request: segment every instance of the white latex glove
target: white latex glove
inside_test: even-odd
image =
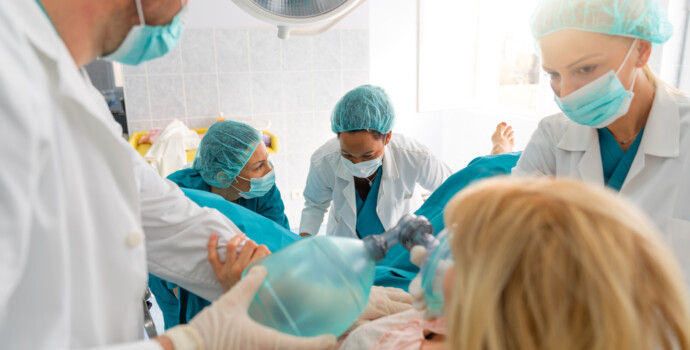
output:
[[[332,349],[336,344],[336,338],[331,335],[324,335],[310,338],[288,335],[259,324],[249,317],[247,310],[257,291],[265,279],[267,272],[263,266],[257,266],[252,268],[242,280],[210,306],[206,308],[190,321],[188,325],[175,326],[163,334],[171,339],[176,350],[219,350],[226,349],[230,350],[245,349],[297,349],[320,350]]]
[[[413,300],[410,294],[399,288],[377,286],[373,286],[370,293],[367,305],[364,310],[353,324],[343,335],[347,335],[356,328],[364,324],[377,319],[383,317],[411,309]]]
[[[422,277],[422,271],[420,271],[411,282],[408,289],[410,294],[413,299],[413,304],[414,309],[422,311],[426,311],[427,307],[424,296],[424,291],[421,285]],[[415,265],[419,267],[426,255],[426,247],[418,245],[414,246],[410,252],[410,261]]]

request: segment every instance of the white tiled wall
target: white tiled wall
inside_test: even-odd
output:
[[[276,168],[277,184],[282,193],[291,226],[298,226],[303,201],[300,197],[305,183],[311,153],[334,134],[330,131],[330,113],[337,100],[350,89],[369,82],[369,29],[334,29],[315,37],[293,37],[286,41],[278,39],[274,28],[192,28],[186,30],[179,46],[167,56],[140,66],[123,68],[129,132],[144,131],[157,127],[163,127],[176,118],[193,127],[208,127],[221,112],[229,119],[259,119],[271,122],[270,130],[278,136],[280,144],[279,153],[271,157]]]

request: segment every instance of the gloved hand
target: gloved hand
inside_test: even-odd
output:
[[[414,309],[425,312],[423,317],[428,320],[433,320],[439,317],[443,316],[443,307],[438,305],[438,299],[443,298],[442,293],[442,286],[443,276],[447,270],[454,264],[451,258],[446,258],[437,261],[432,279],[433,286],[432,287],[434,291],[432,295],[427,295],[422,283],[422,277],[423,271],[420,271],[411,282],[408,289],[413,299],[413,304]],[[427,254],[427,249],[422,246],[414,246],[410,253],[410,261],[417,266],[421,265]],[[427,299],[432,299],[432,308],[427,303]],[[439,254],[438,247],[434,254]]]
[[[414,278],[410,283],[408,290],[413,299],[412,306],[417,310],[422,311],[426,311],[427,307],[424,297],[424,291],[421,284],[422,278],[422,271],[420,271]],[[414,246],[410,252],[410,261],[416,266],[420,267],[421,264],[426,255],[426,247],[419,245]]]
[[[370,292],[368,303],[364,310],[353,324],[343,335],[347,335],[356,328],[364,324],[377,319],[383,317],[411,309],[412,298],[410,294],[399,288],[377,286],[373,286]]]
[[[257,291],[265,279],[268,271],[262,266],[256,266],[251,269],[242,280],[210,306],[206,308],[187,324],[174,327],[162,334],[170,338],[176,350],[219,350],[226,349],[230,350],[245,349],[297,349],[320,350],[332,349],[336,344],[336,339],[331,335],[324,335],[310,338],[288,335],[259,324],[249,317],[247,310]]]

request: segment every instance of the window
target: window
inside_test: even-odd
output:
[[[539,0],[500,0],[489,2],[477,0],[456,1],[448,0],[420,0],[418,87],[418,106],[420,111],[471,108],[519,113],[529,116],[542,116],[557,110],[547,78],[542,74],[536,44],[532,37],[529,26],[530,15]]]

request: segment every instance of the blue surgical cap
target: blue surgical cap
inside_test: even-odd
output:
[[[334,133],[359,130],[375,130],[384,134],[391,131],[394,123],[395,115],[393,106],[388,96],[382,88],[370,85],[363,85],[352,90],[342,97],[335,107],[331,117],[331,128]]]
[[[214,124],[208,129],[197,150],[193,164],[193,168],[198,170],[203,180],[210,186],[221,188],[228,188],[232,182],[249,160],[256,148],[262,140],[260,133],[254,128],[241,122],[227,120]]]
[[[554,32],[569,29],[597,32],[606,34],[643,39],[660,45],[665,42],[671,37],[673,30],[672,26],[668,20],[666,12],[656,0],[542,0],[534,12],[531,23],[533,37],[537,39]]]

